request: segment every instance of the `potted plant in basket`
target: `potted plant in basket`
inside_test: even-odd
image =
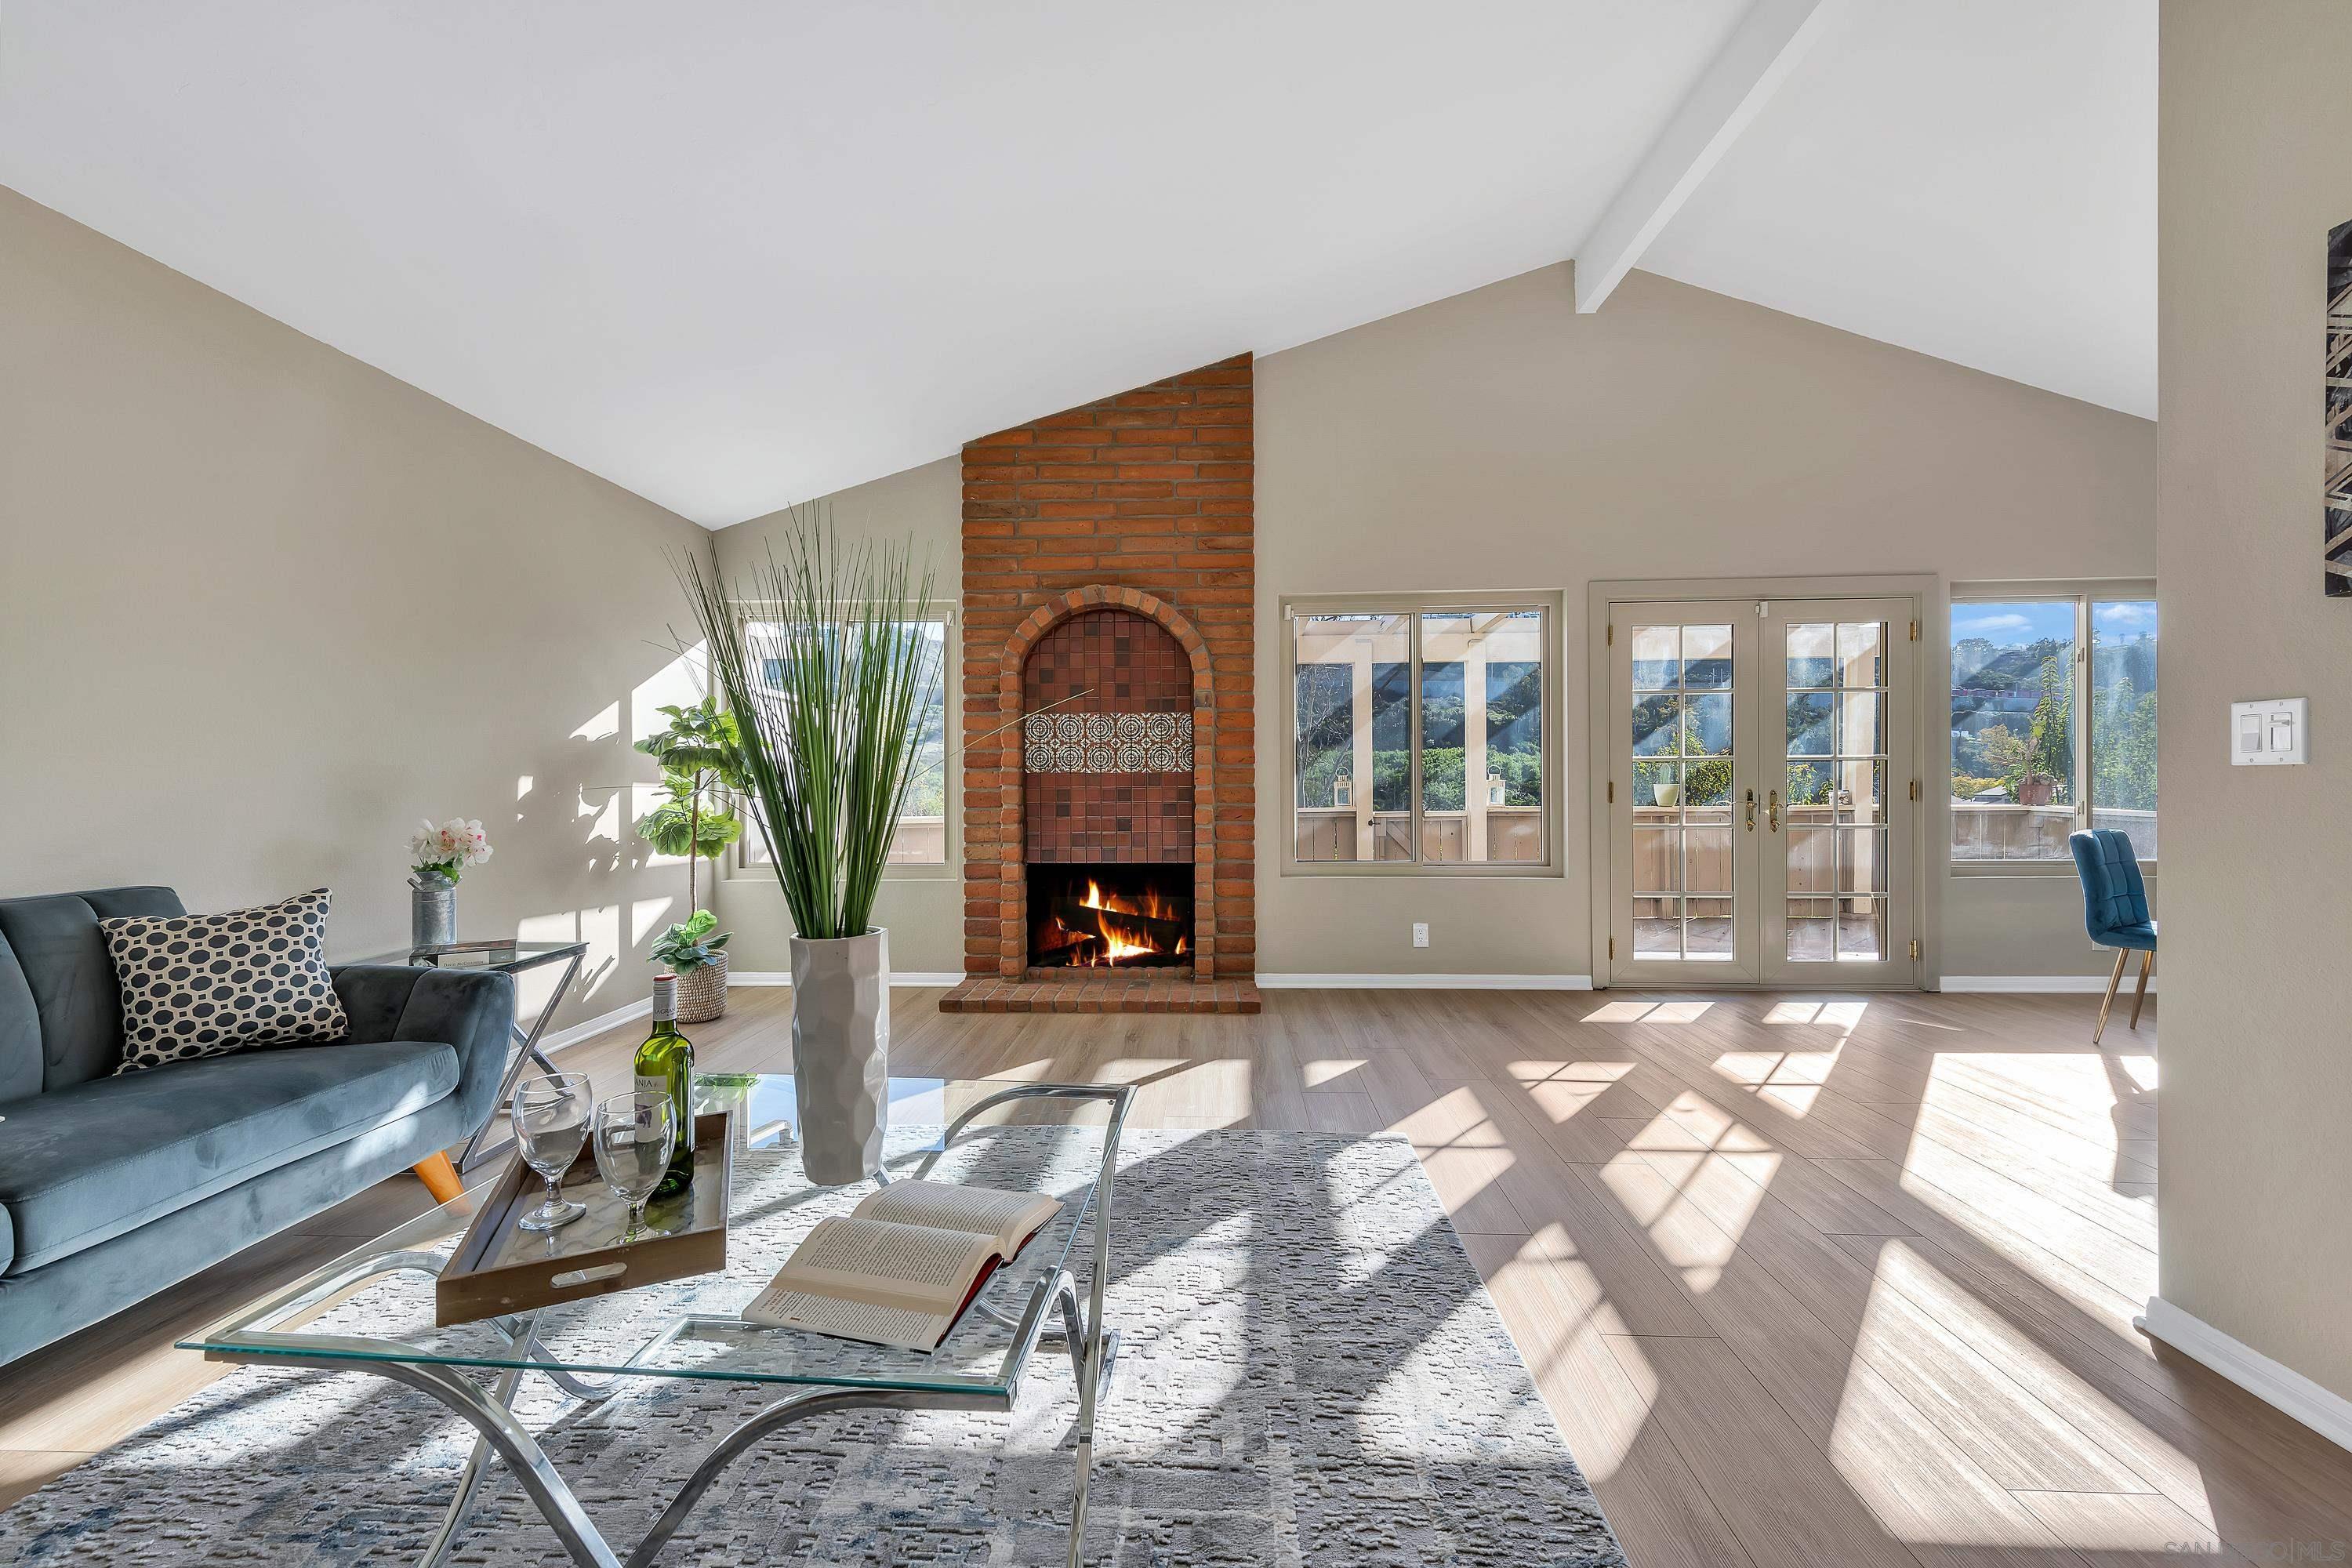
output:
[[[705,858],[714,861],[741,837],[742,826],[733,802],[741,786],[738,726],[734,715],[719,708],[714,695],[697,704],[661,707],[669,722],[664,730],[635,743],[637,749],[661,763],[666,798],[636,826],[639,837],[659,853],[687,858],[689,879],[688,921],[669,926],[653,944],[652,958],[677,970],[679,1022],[707,1022],[724,1015],[728,968],[723,936],[708,941],[717,918],[698,904],[698,866]],[[673,960],[673,953],[696,953],[691,959]]]
[[[724,949],[732,933],[714,933],[718,917],[709,910],[698,910],[685,922],[672,924],[652,942],[652,961],[675,972],[677,978],[677,1019],[682,1023],[706,1022],[723,1016],[726,1003],[727,957]]]
[[[859,1180],[878,1168],[887,1121],[888,932],[872,924],[873,903],[919,762],[918,720],[941,679],[941,645],[920,633],[931,607],[931,574],[915,572],[910,545],[842,544],[820,511],[795,508],[784,535],[729,589],[716,565],[689,553],[678,567],[717,690],[737,723],[739,768],[796,931],[791,944],[793,1064],[803,1168],[812,1182],[834,1185]]]

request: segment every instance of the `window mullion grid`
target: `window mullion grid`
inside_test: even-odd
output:
[[[2076,595],[2077,651],[2074,681],[2075,693],[2074,730],[2076,740],[2074,753],[2076,818],[2078,831],[2088,831],[2092,826],[2091,692],[2093,657],[2091,645],[2092,623],[2089,595]]]
[[[1422,696],[1423,658],[1422,616],[1417,611],[1408,611],[1409,709],[1409,864],[1420,865],[1423,858],[1423,704]]]

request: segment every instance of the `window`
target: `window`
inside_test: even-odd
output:
[[[923,641],[922,656],[929,676],[928,700],[921,703],[914,719],[917,752],[915,769],[888,858],[892,866],[945,866],[948,862],[946,743],[946,654],[950,628],[944,619],[908,624],[907,632]],[[766,624],[753,620],[745,622],[745,635],[751,647],[758,678],[772,689],[781,686],[783,658],[761,645]],[[746,801],[746,828],[740,845],[739,863],[747,868],[772,863],[758,818],[757,802]]]
[[[1542,868],[1549,865],[1545,786],[1549,668],[1549,610],[1542,605],[1430,605],[1288,607],[1294,730],[1294,858],[1301,867],[1381,864],[1392,868]]]
[[[2148,594],[1955,595],[1951,616],[1951,854],[1956,866],[2071,863],[2067,836],[2091,826],[2125,831],[2144,862],[2157,858],[2157,604]]]

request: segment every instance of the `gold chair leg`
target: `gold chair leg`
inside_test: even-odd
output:
[[[2097,1046],[2102,1036],[2121,982],[2130,950],[2118,948],[2115,964],[2103,1000],[2094,1035],[2094,1045]]]
[[[2140,1018],[2155,953],[2153,949],[2147,951],[2144,954],[2137,986],[2135,999],[2129,1020],[2128,1027],[2135,1030]]]

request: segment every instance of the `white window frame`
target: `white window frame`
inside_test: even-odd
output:
[[[942,750],[943,787],[942,858],[937,861],[894,861],[885,864],[883,879],[918,881],[961,879],[961,872],[960,850],[961,780],[961,619],[953,608],[935,605],[923,620],[941,626],[943,653],[940,700],[943,707]],[[727,879],[772,878],[772,866],[751,858],[760,842],[755,802],[747,795],[740,803],[745,830],[723,865]],[[739,637],[747,623],[765,618],[761,605],[738,605],[736,614]]]
[[[1278,867],[1283,877],[1558,877],[1563,875],[1561,766],[1564,754],[1560,732],[1566,659],[1560,638],[1562,597],[1556,593],[1479,592],[1441,594],[1298,595],[1280,598],[1282,659],[1282,856]],[[1422,762],[1422,616],[1453,612],[1476,614],[1501,611],[1538,614],[1544,687],[1540,704],[1545,797],[1540,806],[1544,855],[1539,860],[1428,863],[1420,858],[1423,845]],[[1378,615],[1404,616],[1410,628],[1408,780],[1409,833],[1415,858],[1408,860],[1300,860],[1297,856],[1297,652],[1293,623],[1298,616]]]
[[[1945,731],[1941,788],[1948,797],[1952,759],[1949,737],[1951,676],[1951,626],[1966,605],[2032,603],[2074,604],[2075,652],[2072,673],[2073,723],[2075,738],[2073,776],[2070,782],[2075,832],[2093,826],[2092,650],[2093,605],[2099,603],[2158,600],[2156,583],[2151,579],[2075,579],[1955,584],[1951,589],[1942,656]],[[2078,874],[2071,857],[2035,860],[1962,860],[1951,858],[1951,830],[1948,815],[1941,850],[1952,876],[1961,878],[2012,876],[2075,878]],[[2154,875],[2158,861],[2145,857],[2137,861],[2145,877]]]

